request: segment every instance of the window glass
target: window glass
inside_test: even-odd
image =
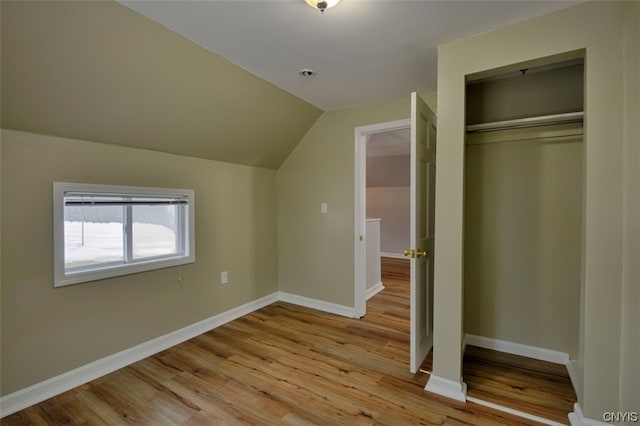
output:
[[[177,236],[177,232],[179,228],[177,221],[180,215],[178,211],[179,207],[175,205],[158,205],[140,206],[133,206],[132,212],[133,214],[133,259],[149,258],[159,256],[173,255],[177,254],[179,250]]]
[[[103,264],[124,263],[124,208],[120,206],[112,206],[84,205],[82,206],[65,206],[64,211],[64,226],[65,270],[76,270]]]

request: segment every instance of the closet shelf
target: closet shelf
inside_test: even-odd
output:
[[[467,133],[479,133],[513,129],[534,127],[583,122],[584,116],[584,112],[580,111],[581,112],[574,112],[532,117],[501,121],[469,125],[466,126]]]

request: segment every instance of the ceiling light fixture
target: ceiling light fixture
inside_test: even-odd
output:
[[[340,0],[305,0],[306,3],[312,7],[321,11],[323,14],[325,10],[336,5]]]

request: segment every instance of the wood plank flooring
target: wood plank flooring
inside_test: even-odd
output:
[[[395,280],[404,280],[408,282],[410,278],[410,262],[408,258],[404,259],[395,258],[387,257],[381,257],[381,274],[383,279],[385,278]]]
[[[516,409],[524,412],[565,424],[569,424],[567,414],[573,411],[573,406],[577,399],[565,366],[529,358],[471,346],[466,346],[464,358],[464,380],[468,387],[467,396]]]
[[[568,413],[573,412],[573,405],[577,399],[565,366],[519,356],[471,346],[467,346],[464,357],[463,374],[464,380],[468,387],[468,396],[517,410],[560,423],[568,424]],[[383,257],[381,262],[383,279],[402,280],[407,282],[407,293],[410,275],[409,260]],[[431,371],[432,352],[421,366],[426,371]]]
[[[164,425],[275,424],[304,425],[368,424],[409,425],[530,425],[536,423],[468,402],[460,403],[423,391],[429,375],[422,373],[413,375],[408,372],[408,281],[383,277],[386,289],[368,301],[366,318],[350,319],[278,302],[146,359],[3,419],[2,425],[98,425],[109,424]]]

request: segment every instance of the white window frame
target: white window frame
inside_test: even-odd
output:
[[[193,190],[187,189],[156,188],[59,182],[53,182],[53,257],[54,287],[58,287],[164,268],[176,266],[195,262],[195,194]],[[181,237],[177,243],[179,247],[177,256],[162,256],[133,261],[129,263],[105,264],[90,269],[71,272],[67,272],[65,268],[64,202],[65,194],[75,194],[103,196],[156,197],[168,198],[173,197],[185,199],[187,212],[181,218],[183,229],[178,233]],[[128,230],[125,242],[125,250],[131,250],[132,235],[131,230],[131,216],[125,220],[125,226]]]

